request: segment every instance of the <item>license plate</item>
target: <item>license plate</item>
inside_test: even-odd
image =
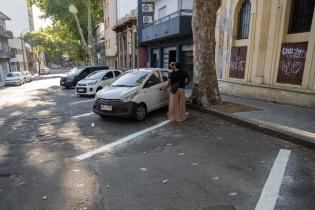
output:
[[[77,92],[84,92],[84,89],[77,89]]]
[[[101,110],[106,111],[112,111],[112,106],[106,105],[101,105]]]
[[[61,82],[61,84],[64,84],[64,82]]]

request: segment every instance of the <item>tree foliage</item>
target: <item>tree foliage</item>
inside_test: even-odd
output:
[[[31,45],[33,54],[35,58],[39,65],[39,73],[40,75],[41,59],[41,58],[44,52],[46,51],[46,52],[50,50],[51,49],[52,51],[55,49],[50,48],[53,46],[52,41],[41,31],[37,31],[39,32],[31,32],[24,35],[23,38],[27,43]]]
[[[50,18],[53,23],[53,27],[52,27],[46,31],[48,34],[52,34],[54,38],[62,38],[54,42],[57,43],[61,42],[65,45],[58,47],[60,48],[64,47],[64,50],[72,60],[78,60],[83,61],[89,54],[92,60],[91,56],[95,56],[95,46],[93,38],[95,37],[95,30],[91,30],[99,21],[103,15],[102,7],[99,2],[99,0],[28,0],[28,4],[38,6],[44,14],[42,18]],[[78,27],[73,16],[69,11],[69,5],[75,5],[78,10],[77,16],[79,20],[85,40],[89,40],[92,47],[91,49],[84,49],[87,51],[85,53],[79,45],[82,45],[82,41],[80,35]],[[88,14],[89,4],[91,9],[90,25],[91,26],[89,29]]]

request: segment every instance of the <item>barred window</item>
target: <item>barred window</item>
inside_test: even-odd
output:
[[[238,18],[238,24],[237,39],[248,39],[249,35],[250,20],[251,4],[250,0],[245,0],[241,7]]]
[[[292,0],[291,10],[290,17],[289,25],[289,29],[288,33],[290,34],[308,32],[311,30],[312,21],[313,17],[314,10],[315,0]]]

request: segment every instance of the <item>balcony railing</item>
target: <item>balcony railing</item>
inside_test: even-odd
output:
[[[14,38],[13,37],[13,33],[10,31],[0,31],[0,37],[10,39]]]
[[[153,25],[157,25],[159,24],[170,20],[180,16],[192,16],[193,11],[191,10],[182,10],[175,12],[169,15],[159,19],[149,24],[146,24],[142,27],[145,28]]]
[[[170,38],[181,37],[185,37],[192,36],[192,28],[191,24],[192,16],[192,10],[181,10],[155,21],[152,23],[144,26],[141,31],[141,38],[140,43],[151,42]]]

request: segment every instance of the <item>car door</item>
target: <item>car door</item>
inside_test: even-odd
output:
[[[114,79],[114,75],[113,71],[108,71],[104,76],[102,79],[102,87],[103,87],[112,83]]]
[[[143,93],[142,97],[146,103],[148,110],[148,111],[152,111],[161,107],[163,102],[163,100],[161,97],[161,89],[163,88],[163,84],[161,80],[161,76],[159,71],[156,71],[152,73],[144,86]]]
[[[163,103],[162,101],[163,105],[161,106],[165,106],[168,105],[169,101],[169,92],[167,87],[168,83],[169,73],[171,73],[167,70],[161,70],[160,73],[161,71],[161,76],[163,85],[164,85],[161,92],[160,91],[161,97],[162,99],[163,97]]]

